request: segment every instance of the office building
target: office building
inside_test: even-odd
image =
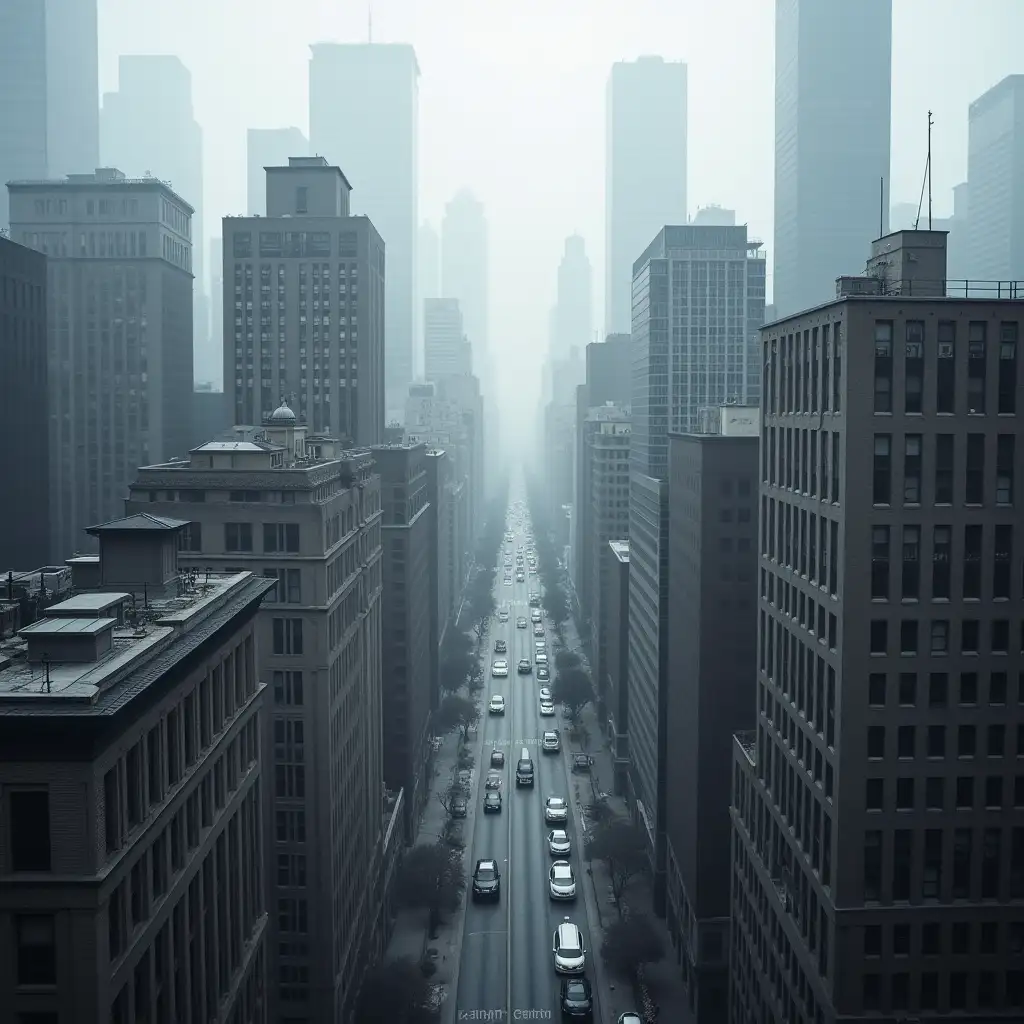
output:
[[[444,376],[457,375],[467,375],[472,373],[472,349],[464,332],[463,318],[458,299],[448,298],[425,298],[424,303],[424,375],[427,381],[435,381]]]
[[[598,687],[602,691],[606,715],[606,733],[613,753],[614,775],[613,784],[616,795],[625,796],[632,791],[629,780],[628,697],[629,541],[620,539],[609,542],[600,554],[608,565],[605,575],[606,588],[599,602],[599,619],[607,640]]]
[[[755,407],[730,406],[708,410],[718,422],[702,424],[706,433],[669,434],[668,538],[670,548],[668,670],[671,683],[667,691],[666,716],[672,751],[664,766],[670,798],[665,806],[667,926],[697,1024],[717,1024],[728,1019],[731,849],[730,796],[733,733],[753,726],[757,627],[757,555],[759,410]]]
[[[217,237],[210,240],[210,256],[208,262],[210,277],[209,293],[210,297],[210,324],[209,329],[210,343],[216,357],[211,363],[209,379],[196,376],[196,384],[209,384],[224,392],[224,333],[223,238]]]
[[[309,141],[300,129],[294,127],[248,128],[246,136],[247,202],[246,212],[248,217],[260,217],[267,213],[267,181],[266,172],[268,168],[287,166],[290,157],[296,156],[301,157],[311,156]]]
[[[385,245],[375,226],[367,217],[350,215],[350,185],[341,170],[321,157],[290,157],[287,166],[267,168],[267,207],[265,217],[224,218],[224,390],[232,395],[235,424],[259,424],[287,398],[299,420],[316,433],[326,433],[360,447],[379,442],[384,425]]]
[[[453,608],[454,562],[450,546],[456,538],[451,493],[452,463],[443,449],[426,448],[425,466],[427,477],[427,496],[431,526],[429,552],[430,596],[429,600],[430,620],[430,635],[434,640],[430,652],[430,709],[435,710],[440,703],[439,652],[449,625]]]
[[[385,783],[392,790],[405,790],[404,821],[406,842],[415,841],[419,816],[429,794],[431,684],[432,660],[436,659],[437,641],[431,634],[432,618],[430,607],[435,598],[430,569],[436,543],[428,497],[427,448],[422,444],[399,443],[372,448],[381,483],[383,515],[381,522],[382,562],[382,699],[388,713],[383,716],[383,759]]]
[[[354,211],[369,217],[387,245],[388,259],[386,286],[386,361],[387,422],[401,414],[408,385],[413,379],[413,351],[416,287],[418,212],[418,66],[413,48],[404,44],[319,44],[313,45],[309,68],[309,110],[310,140],[314,152],[344,166],[355,190]]]
[[[68,1020],[83,1024],[166,1020],[194,1022],[212,1019],[254,1024],[267,1022],[265,868],[261,843],[261,724],[265,691],[257,670],[258,646],[254,620],[269,583],[247,572],[190,574],[178,568],[177,550],[187,522],[143,513],[93,527],[100,554],[72,559],[73,595],[46,609],[46,617],[23,627],[0,661],[0,778],[5,826],[0,844],[0,984],[7,1020]]]
[[[417,246],[417,283],[419,291],[418,318],[416,325],[416,357],[414,368],[417,378],[423,373],[425,354],[424,350],[425,342],[424,303],[426,299],[441,296],[441,259],[440,236],[432,224],[424,221],[419,228]]]
[[[839,299],[774,324],[761,332],[765,369],[762,407],[759,614],[756,728],[734,742],[732,1016],[738,1022],[784,1017],[794,1024],[892,1018],[987,1020],[1020,1016],[1024,1007],[1014,906],[1024,895],[1024,835],[1014,761],[1023,753],[1013,710],[1021,700],[1021,576],[1015,569],[1021,526],[1015,480],[1020,479],[1020,334],[1024,302],[945,297],[944,234],[903,232],[875,241],[867,278],[842,281]]]
[[[69,174],[87,173],[99,165],[99,106],[97,0],[17,0],[0,4],[0,228],[8,227],[8,195],[3,187],[8,181],[56,179]]]
[[[267,929],[270,1020],[348,1021],[364,966],[385,946],[389,929],[387,875],[396,852],[391,820],[400,810],[401,794],[381,794],[383,778],[381,706],[381,509],[379,483],[369,452],[345,450],[331,438],[311,435],[283,405],[260,430],[238,430],[234,439],[204,443],[191,451],[189,461],[142,467],[130,491],[127,511],[191,518],[181,553],[182,563],[200,573],[211,566],[220,571],[248,569],[276,581],[257,619],[260,677],[271,687],[261,740],[272,779],[263,788],[264,854],[268,867],[267,889],[273,913]]]
[[[50,422],[50,558],[61,559],[90,543],[84,527],[120,514],[122,501],[137,466],[186,453],[193,386],[191,206],[168,186],[155,178],[127,179],[119,170],[106,168],[60,180],[16,182],[9,184],[12,238],[48,255],[48,326]]]
[[[189,450],[211,439],[219,438],[231,430],[234,424],[229,402],[224,393],[209,386],[197,385],[193,391]]]
[[[467,189],[462,189],[446,204],[441,226],[441,294],[458,300],[464,319],[464,328],[475,357],[481,361],[489,349],[489,252],[488,227],[483,204]]]
[[[879,235],[888,231],[890,147],[892,0],[821,4],[811,0],[776,0],[775,63],[775,182],[774,301],[781,317],[833,299],[837,276],[859,273],[868,254],[866,225],[879,225]]]
[[[47,258],[42,253],[0,235],[0,436],[6,440],[0,448],[0,475],[7,493],[0,540],[0,567],[20,568],[47,563],[50,546],[49,523],[50,487],[49,410],[47,340]]]
[[[979,281],[1006,281],[1024,279],[1024,107],[1024,73],[1006,77],[970,105],[968,119],[968,164],[969,220],[967,236],[967,263],[970,278]]]
[[[484,505],[486,489],[489,481],[485,477],[486,466],[494,459],[485,459],[487,436],[485,432],[485,407],[479,380],[475,375],[444,376],[435,383],[436,396],[453,410],[463,425],[460,434],[466,451],[467,475],[469,482],[469,520],[466,538],[470,551],[475,551],[476,544],[484,525]]]
[[[606,134],[605,255],[606,267],[604,332],[609,333],[630,333],[632,320],[631,284],[633,264],[664,224],[685,224],[687,217],[687,66],[647,55],[632,62],[614,63],[606,91]]]
[[[584,239],[575,234],[565,239],[563,256],[558,268],[553,346],[550,357],[554,359],[562,358],[575,347],[582,353],[593,340],[592,281],[591,264],[586,254]]]
[[[191,74],[178,57],[169,55],[120,55],[118,90],[103,95],[100,119],[100,150],[103,166],[121,168],[129,178],[157,177],[166,182],[194,208],[190,224],[192,243],[194,380],[209,380],[220,370],[221,352],[209,344],[209,304],[203,214],[203,155],[202,130],[194,117]]]

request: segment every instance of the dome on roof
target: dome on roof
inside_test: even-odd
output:
[[[295,414],[289,407],[286,401],[282,401],[281,406],[273,412],[270,417],[271,421],[277,423],[283,423],[287,422],[292,423],[296,422],[296,418]]]

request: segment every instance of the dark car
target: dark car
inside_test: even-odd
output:
[[[484,813],[500,813],[502,809],[502,803],[501,792],[492,790],[486,792],[483,805]]]
[[[584,753],[575,753],[573,756],[572,767],[572,771],[578,773],[589,773],[592,763],[592,757]]]
[[[500,894],[500,873],[494,860],[481,859],[477,861],[472,878],[472,893],[474,900],[491,899],[498,899]]]
[[[536,677],[539,682],[545,682],[550,681],[550,673],[548,667],[541,665],[537,667]]]
[[[561,1008],[563,1019],[591,1021],[593,1012],[593,1003],[590,983],[585,977],[565,978],[561,985]]]
[[[465,797],[459,796],[452,799],[450,806],[450,815],[454,818],[466,818],[467,814],[467,802]]]
[[[488,773],[485,782],[485,790],[500,790],[502,786],[502,775],[500,771],[492,769]]]
[[[527,659],[520,659],[518,663],[517,672],[521,675],[525,675],[532,674],[532,663]]]
[[[505,762],[505,757],[504,752],[498,749],[492,749],[490,756],[490,763],[492,767],[503,767]]]
[[[500,654],[507,653],[507,645],[505,640],[500,639],[495,641],[494,648],[494,652]]]

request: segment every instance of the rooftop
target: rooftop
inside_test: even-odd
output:
[[[630,548],[629,540],[613,540],[608,542],[613,552],[620,561],[629,562]]]

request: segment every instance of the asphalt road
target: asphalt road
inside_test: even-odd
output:
[[[491,749],[505,750],[502,814],[486,815],[478,811],[467,855],[471,868],[478,859],[496,859],[502,868],[501,893],[498,903],[475,903],[468,892],[455,1019],[559,1020],[559,980],[552,963],[552,941],[555,928],[567,916],[582,929],[588,962],[593,958],[583,892],[583,868],[572,811],[571,788],[563,756],[541,752],[541,736],[546,729],[563,729],[562,718],[540,717],[536,674],[518,676],[517,663],[522,657],[534,662],[535,644],[528,601],[531,589],[541,592],[539,577],[526,575],[526,582],[505,586],[500,569],[496,578],[496,607],[509,609],[509,622],[492,621],[485,658],[485,699],[496,692],[505,696],[505,716],[488,715],[484,704],[482,757],[475,774],[473,798],[482,802]],[[570,856],[580,894],[574,902],[550,900],[547,876],[552,858],[547,850],[544,807],[547,796],[565,797],[571,809],[567,827],[574,847]],[[530,750],[535,768],[534,787],[515,787],[515,766],[524,745]],[[510,673],[507,679],[491,678],[491,663],[496,657],[507,657]],[[495,655],[493,648],[495,639],[506,640],[508,655]],[[553,632],[545,622],[546,637],[553,671]],[[526,542],[520,529],[514,528],[513,550]],[[526,617],[528,629],[516,629],[516,618]],[[597,1006],[594,1021],[600,1020]]]

